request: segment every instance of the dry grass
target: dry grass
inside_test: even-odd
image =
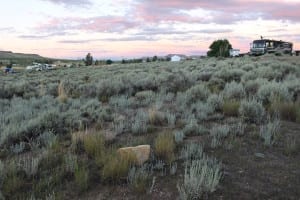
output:
[[[89,131],[77,132],[72,134],[72,142],[74,145],[78,145],[78,143],[82,143],[83,145],[84,150],[89,156],[94,158],[100,156],[102,156],[104,153],[105,148],[104,147],[105,143],[105,139],[102,133],[98,131],[92,130],[87,130]]]
[[[163,114],[157,110],[153,108],[152,108],[150,109],[149,109],[148,113],[149,117],[149,121],[151,125],[161,125],[163,124],[165,119],[164,118]]]
[[[156,139],[155,141],[154,148],[156,156],[160,157],[159,158],[164,160],[170,163],[174,160],[174,157],[175,143],[173,134],[172,134],[168,132],[164,133],[160,133]]]
[[[225,100],[222,108],[222,112],[223,110],[224,115],[228,116],[232,116],[237,117],[239,113],[240,102],[239,101],[231,100],[227,100],[226,102]]]
[[[58,86],[58,97],[57,97],[60,102],[65,103],[68,99],[68,97],[65,91],[63,82],[62,83],[62,80]]]
[[[300,122],[300,103],[286,102],[275,102],[270,105],[269,111],[273,114],[277,112],[279,112],[281,119],[297,122],[295,121]]]
[[[113,150],[110,151],[112,152],[107,152],[106,156],[106,160],[104,164],[103,168],[101,172],[102,177],[107,181],[113,181],[113,182],[117,181],[121,179],[126,179],[128,172],[132,165],[135,163],[136,159],[135,155],[128,153],[127,156],[120,156]]]

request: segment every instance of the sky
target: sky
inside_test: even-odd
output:
[[[144,56],[163,56],[169,54],[204,55],[213,41],[220,39],[228,39],[232,46],[246,53],[249,49],[250,42],[261,37],[293,42],[295,49],[300,50],[300,0],[254,0],[250,1],[244,0],[115,0],[111,1],[99,0],[0,0],[1,5],[0,24],[0,50],[27,53],[35,53],[47,57],[80,59],[90,52],[94,58],[105,59],[137,58]]]

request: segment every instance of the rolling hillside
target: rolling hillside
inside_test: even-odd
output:
[[[50,58],[46,58],[41,56],[37,54],[30,54],[20,53],[16,53],[9,51],[0,51],[0,63],[4,64],[4,65],[10,62],[15,63],[13,64],[26,65],[33,63],[31,62],[37,61],[54,60]]]

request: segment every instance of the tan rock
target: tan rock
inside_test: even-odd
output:
[[[118,154],[122,157],[128,157],[130,155],[134,155],[136,160],[136,164],[139,165],[141,165],[149,159],[150,155],[150,145],[138,145],[140,146],[132,147],[127,147],[121,148],[117,150]]]

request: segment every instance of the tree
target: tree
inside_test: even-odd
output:
[[[113,63],[114,62],[110,59],[108,59],[107,61],[106,59],[106,64],[109,65]]]
[[[219,40],[217,40],[212,43],[209,47],[211,49],[207,52],[207,56],[212,57],[229,57],[229,50],[232,49],[232,46],[227,39]]]
[[[157,55],[153,56],[152,60],[153,62],[157,61],[158,57],[156,56]]]
[[[89,66],[93,64],[93,58],[91,54],[89,52],[86,56],[85,63],[86,66]]]

